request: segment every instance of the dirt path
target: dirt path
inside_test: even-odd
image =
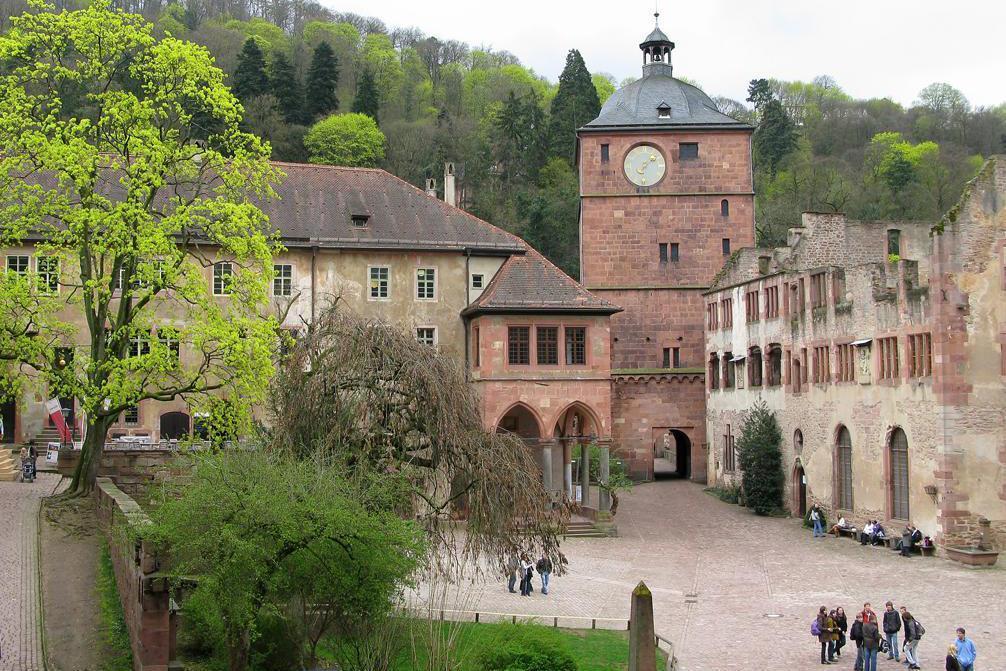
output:
[[[42,501],[41,546],[41,559],[44,624],[49,671],[99,671],[105,650],[98,596],[95,589],[102,538],[97,530],[92,498],[67,501],[49,499]]]

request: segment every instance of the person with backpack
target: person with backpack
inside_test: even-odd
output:
[[[860,613],[855,615],[855,620],[852,626],[848,637],[855,642],[857,649],[857,655],[854,667],[854,671],[863,671],[863,620],[863,615]]]
[[[883,629],[888,645],[888,660],[900,661],[900,655],[898,645],[898,632],[900,632],[902,625],[901,619],[898,613],[894,608],[892,601],[886,602],[886,609],[883,615]]]
[[[809,518],[813,526],[813,537],[816,538],[820,537],[824,538],[826,534],[825,533],[823,527],[822,514],[817,504],[813,504],[809,513]]]
[[[925,632],[925,629],[904,606],[901,609],[901,618],[904,624],[905,636],[905,642],[902,646],[909,665],[907,669],[914,670],[920,669],[917,653],[917,648],[919,641]]]
[[[549,591],[549,581],[553,566],[551,560],[549,559],[543,554],[537,562],[536,565],[536,569],[540,576],[542,584],[542,594],[547,595]]]
[[[877,671],[877,656],[880,648],[881,634],[877,622],[876,616],[871,614],[869,620],[864,622],[862,634],[863,638],[863,651],[864,655],[863,671]]]
[[[834,662],[833,657],[833,650],[832,631],[834,628],[834,623],[829,616],[826,606],[821,606],[817,615],[811,626],[811,634],[817,637],[821,647],[821,664],[830,664]]]

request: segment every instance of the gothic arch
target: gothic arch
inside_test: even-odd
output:
[[[544,436],[543,424],[540,415],[530,406],[522,402],[516,402],[511,405],[498,417],[493,426],[497,432],[511,432],[523,438],[539,439]]]
[[[595,411],[588,405],[578,400],[570,403],[557,413],[550,425],[554,427],[552,434],[556,437],[588,436],[593,435],[599,438],[601,434],[602,424]],[[580,423],[577,432],[573,432],[573,419],[577,414],[580,418]]]

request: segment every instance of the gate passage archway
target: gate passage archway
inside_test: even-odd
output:
[[[669,428],[662,433],[655,448],[653,475],[655,479],[671,478],[690,479],[691,475],[691,460],[692,444],[691,440],[685,432],[679,429]]]

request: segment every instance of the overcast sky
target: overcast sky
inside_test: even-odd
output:
[[[748,80],[760,76],[807,81],[822,73],[834,77],[842,88],[857,98],[889,97],[908,106],[921,88],[935,81],[945,81],[959,88],[975,106],[1006,103],[1006,3],[1001,0],[844,0],[691,0],[687,2],[660,0],[660,26],[677,45],[672,57],[676,75],[698,81],[708,94],[744,99]],[[637,46],[653,26],[654,0],[492,0],[320,0],[334,11],[353,12],[382,19],[390,27],[416,27],[427,34],[513,52],[523,64],[554,81],[559,75],[569,48],[579,48],[591,72],[608,72],[618,80],[640,74],[641,56]]]

